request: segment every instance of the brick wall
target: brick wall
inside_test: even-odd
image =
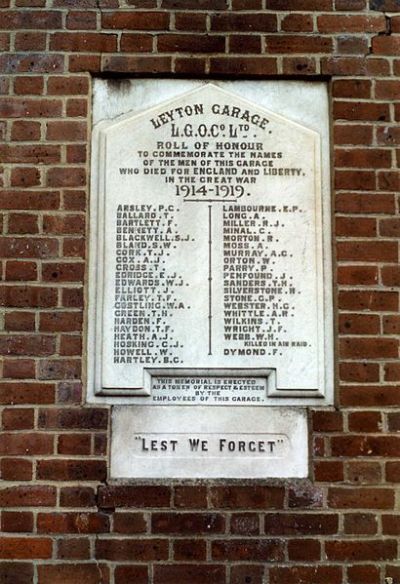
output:
[[[1,506],[0,582],[14,584],[139,583],[170,584],[380,584],[388,578],[400,583],[399,543],[400,423],[399,307],[398,206],[400,143],[400,0],[120,0],[0,0],[0,70],[5,74],[0,81],[0,156],[3,187],[0,197],[4,235],[0,238],[2,326],[0,337],[3,379],[0,383],[0,410],[3,432],[0,438]],[[98,75],[225,76],[232,78],[305,77],[331,79],[334,183],[337,327],[337,408],[312,411],[312,472],[310,480],[131,484],[113,485],[107,481],[109,408],[85,407],[82,374],[82,338],[85,298],[86,209],[88,193],[91,78]]]

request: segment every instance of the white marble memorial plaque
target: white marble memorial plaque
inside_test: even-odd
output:
[[[288,408],[247,409],[245,418],[240,409],[228,406],[224,408],[203,407],[189,408],[175,407],[165,408],[161,406],[147,407],[131,406],[113,407],[111,454],[111,478],[230,478],[305,477],[308,473],[307,423],[305,410]]]
[[[89,374],[90,400],[96,395],[131,396],[125,401],[142,405],[253,406],[281,403],[331,403],[333,392],[328,145],[326,88],[318,83],[318,99],[313,103],[303,82],[291,86],[299,91],[297,100],[281,89],[281,85],[246,83],[165,82],[167,102],[150,82],[132,82],[130,91],[119,92],[115,107],[105,102],[104,83],[95,95],[94,117],[90,263]],[[279,106],[275,93],[287,98]],[[268,99],[269,86],[275,98]],[[206,438],[214,449],[214,438]],[[150,429],[146,440],[153,439]]]

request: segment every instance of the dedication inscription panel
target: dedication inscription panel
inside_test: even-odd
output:
[[[132,403],[159,405],[266,405],[278,397],[314,403],[313,398],[332,400],[331,323],[323,275],[330,275],[323,224],[327,219],[321,195],[321,149],[319,133],[214,84],[204,84],[145,111],[125,114],[97,124],[94,133],[92,191],[96,193],[92,207],[91,290],[96,299],[89,325],[89,348],[92,358],[90,381],[95,393],[129,395]]]

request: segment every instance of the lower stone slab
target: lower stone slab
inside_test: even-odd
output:
[[[308,431],[306,410],[298,408],[255,408],[184,406],[117,406],[112,409],[111,478],[210,478],[214,479],[223,478],[303,478],[308,476]]]

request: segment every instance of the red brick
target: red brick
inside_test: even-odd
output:
[[[315,462],[314,467],[314,477],[317,482],[339,482],[343,481],[344,476],[343,469],[343,463],[338,461],[328,461],[330,460],[322,461],[324,460]]]
[[[341,432],[343,429],[343,425],[342,414],[337,411],[330,411],[318,410],[312,412],[312,420],[313,428],[314,432]]]
[[[323,502],[323,492],[321,488],[312,484],[307,482],[302,484],[295,485],[289,488],[288,503],[289,508],[318,508],[322,506]]]
[[[346,463],[345,468],[347,478],[349,482],[358,485],[376,485],[382,482],[382,471],[379,463],[366,460],[355,460]]]
[[[0,475],[3,481],[32,481],[33,468],[32,461],[25,459],[4,458],[0,460]],[[1,500],[1,493],[0,498]]]
[[[348,580],[349,584],[375,584],[379,582],[380,576],[379,567],[374,565],[369,564],[367,565],[356,565],[347,567],[347,572]]]
[[[353,148],[351,149],[335,149],[335,162],[337,167],[350,168],[348,167],[367,168],[374,168],[391,167],[391,154],[389,151],[382,149],[359,149]]]
[[[71,10],[67,13],[66,22],[66,28],[73,30],[91,30],[96,29],[97,25],[96,13],[93,11],[76,10],[76,11]]]
[[[38,374],[39,379],[51,380],[70,379],[79,379],[81,374],[81,363],[80,359],[51,359],[49,360],[43,360],[39,363]]]
[[[331,447],[333,456],[348,456],[353,458],[358,456],[385,457],[395,456],[400,446],[400,436],[367,436],[363,435],[342,436],[336,436],[331,439]]]
[[[109,582],[109,567],[97,563],[71,564],[65,564],[49,565],[43,564],[38,566],[38,584],[75,584],[78,582],[83,582],[86,584],[99,584],[100,582],[105,584]]]
[[[205,561],[207,553],[206,546],[206,542],[196,539],[179,539],[174,542],[174,561]]]
[[[292,75],[293,74],[315,74],[317,69],[315,59],[306,57],[289,57],[287,58],[283,58],[282,63],[282,69],[284,74]]]
[[[56,489],[52,487],[37,485],[39,486],[18,486],[0,489],[0,506],[7,507],[23,507],[54,506],[56,503]],[[18,464],[22,463],[25,461],[18,461]],[[14,464],[16,464],[17,460],[14,460]]]
[[[358,541],[327,541],[325,549],[328,560],[339,561],[360,561],[383,560],[394,559],[397,551],[397,542],[393,540],[380,541],[376,540]]]
[[[363,38],[355,35],[353,36],[349,35],[337,36],[337,53],[341,55],[367,55],[369,51],[369,46],[367,38]]]
[[[40,319],[39,330],[42,332],[69,332],[80,331],[82,326],[82,313],[78,312],[56,311],[44,312],[40,314]]]
[[[38,217],[36,214],[22,213],[10,213],[8,223],[8,232],[16,234],[34,234],[38,232]]]
[[[281,536],[302,535],[330,535],[338,532],[338,516],[335,514],[309,513],[305,514],[293,513],[269,513],[265,515],[265,521],[264,528],[267,535]]]
[[[81,512],[82,513],[67,512],[63,513],[39,513],[37,517],[37,529],[38,533],[48,534],[55,533],[88,533],[107,533],[109,530],[109,517],[100,513],[93,513]]]
[[[0,146],[0,153],[3,163],[44,164],[46,165],[56,163],[60,161],[60,147],[53,145],[13,145],[8,145]],[[37,197],[39,193],[33,191]]]
[[[335,9],[337,10],[350,11],[361,11],[365,9],[366,8],[367,0],[335,0]]]
[[[378,121],[390,121],[390,114],[388,104],[382,103],[347,101],[335,101],[333,105],[333,115],[335,120],[349,120]]]
[[[388,316],[383,317],[383,332],[386,334],[400,334],[400,317],[397,315],[392,315]]]
[[[22,238],[0,237],[0,253],[3,257],[18,258],[26,257],[29,258],[40,258],[42,259],[56,257],[58,254],[58,241],[54,238]]]
[[[371,90],[372,84],[370,80],[366,79],[340,79],[332,81],[332,93],[334,97],[349,98],[354,99],[358,98],[367,99],[371,97]]]
[[[58,437],[57,450],[58,454],[73,455],[91,455],[91,436],[88,434],[63,434]]]
[[[3,410],[2,423],[3,430],[15,430],[32,429],[34,426],[34,410],[31,408],[8,408]]]
[[[33,563],[19,562],[0,562],[0,581],[6,584],[33,584],[34,572],[34,567]]]
[[[44,87],[44,82],[43,77],[32,76],[32,77],[23,76],[21,77],[15,77],[14,82],[14,90],[15,94],[20,95],[42,95]],[[39,35],[43,36],[45,41],[45,35]],[[18,123],[24,123],[23,121]]]
[[[104,13],[102,16],[102,27],[106,29],[145,30],[167,30],[169,26],[169,14],[165,12],[145,12],[122,11],[118,12],[114,12]]]
[[[358,363],[353,361],[346,363],[339,363],[339,376],[342,381],[366,383],[377,382],[379,381],[379,365],[375,363],[363,362]]]
[[[336,235],[339,237],[375,237],[377,233],[376,219],[372,218],[361,218],[356,216],[352,217],[347,216],[345,217],[337,217],[335,227]]]
[[[333,487],[329,489],[328,498],[328,503],[330,507],[338,509],[392,509],[394,505],[394,495],[393,491],[389,489],[369,488],[349,488]]]
[[[98,502],[99,508],[130,507],[144,507],[148,506],[155,507],[169,507],[171,494],[170,488],[162,486],[122,486],[100,486],[98,493]]]
[[[374,54],[393,55],[400,55],[400,36],[395,35],[391,36],[387,35],[379,35],[372,38],[372,50]]]
[[[264,509],[279,508],[283,507],[284,493],[283,488],[279,487],[247,486],[249,487],[237,486],[211,487],[211,503],[214,508],[228,508],[237,509],[241,508],[256,509]]]
[[[367,310],[378,312],[381,311],[398,311],[398,300],[397,293],[386,291],[371,291],[371,292],[364,290],[344,290],[339,293],[339,299],[338,304],[340,309],[347,310],[360,311]]]
[[[197,10],[201,9],[204,10],[223,10],[227,8],[227,0],[166,0],[162,0],[162,8],[167,9],[174,9]],[[153,17],[151,15],[151,20]]]
[[[176,486],[174,490],[174,505],[179,508],[207,508],[207,488],[202,486],[185,486]]]
[[[152,52],[153,42],[153,38],[151,35],[128,33],[123,33],[121,37],[120,46],[120,50],[123,52]]]
[[[95,544],[96,552],[96,558],[114,561],[127,561],[133,558],[139,558],[143,562],[167,560],[168,556],[168,541],[165,539],[154,539],[98,539]]]
[[[358,459],[360,460],[353,460],[345,464],[345,471],[348,482],[358,485],[379,485],[382,481],[382,472],[381,465],[377,462]]]
[[[354,194],[344,193],[336,196],[336,209],[338,212],[345,213],[374,214],[393,213],[395,208],[393,195],[374,193],[358,193]]]
[[[88,53],[93,52],[98,52],[102,53],[107,52],[116,52],[117,48],[117,36],[112,34],[94,33],[87,32],[83,35],[80,33],[71,33],[63,32],[61,33],[53,33],[50,37],[50,50],[68,51],[77,52],[84,52]]]
[[[4,382],[0,384],[0,403],[4,405],[11,405],[34,404],[39,403],[46,404],[54,402],[54,385],[34,382]]]
[[[31,307],[31,308],[40,307],[47,308],[55,306],[57,302],[57,290],[54,288],[49,288],[37,286],[19,286],[16,285],[12,286],[4,286],[0,287],[0,305],[10,307],[16,307],[20,308]]]
[[[192,31],[205,31],[207,27],[207,18],[205,13],[195,13],[183,12],[175,14],[175,27],[177,30]]]
[[[231,579],[229,580],[230,584],[245,584],[249,583],[254,584],[263,584],[263,573],[264,571],[263,566],[248,564],[241,564],[237,565],[232,565],[230,573]]]
[[[339,333],[344,334],[354,335],[361,334],[378,334],[380,330],[380,319],[378,315],[360,314],[351,314],[343,314],[339,315]]]
[[[341,584],[342,580],[342,568],[339,566],[297,566],[293,567],[275,567],[270,569],[270,584],[282,584],[283,581],[286,584],[311,584],[309,583],[318,584]]]
[[[34,523],[33,518],[33,514],[30,512],[21,512],[3,511],[1,515],[2,527],[3,532],[15,533],[32,532]]]
[[[77,187],[82,186],[86,184],[86,169],[79,167],[74,167],[62,168],[54,167],[48,170],[47,177],[47,185],[51,187]]]
[[[277,73],[277,62],[275,58],[263,57],[223,57],[219,58],[210,58],[210,72],[216,74],[247,75],[264,75]]]
[[[266,46],[266,50],[269,54],[294,53],[306,54],[313,53],[330,53],[333,48],[332,39],[329,37],[316,36],[288,35],[281,36],[277,35],[271,36],[267,35],[265,38]]]
[[[45,356],[54,353],[55,349],[55,341],[52,337],[43,335],[6,335],[0,335],[0,352],[9,356],[33,355],[34,356]]]
[[[366,171],[339,170],[335,172],[335,188],[341,190],[368,191],[376,190],[376,178],[374,172]]]
[[[61,335],[60,340],[60,356],[80,356],[82,353],[82,339],[81,335]]]
[[[125,584],[128,582],[133,582],[136,584],[148,584],[149,581],[148,576],[148,566],[137,564],[139,565],[117,565],[114,574],[115,584]]]
[[[397,462],[388,462],[385,467],[386,471],[386,480],[390,482],[400,482],[400,464]]]
[[[37,266],[35,262],[13,261],[8,261],[6,264],[6,270],[5,279],[8,281],[21,281],[37,280]]]
[[[69,537],[65,539],[59,539],[57,542],[57,558],[67,560],[81,560],[90,559],[90,541],[86,538],[71,538]]]
[[[215,14],[211,16],[211,31],[244,32],[273,32],[277,30],[277,20],[275,15],[268,13],[245,14],[243,13],[238,14],[225,12],[223,13]]]
[[[20,53],[5,53],[0,56],[0,70],[7,74],[22,73],[55,73],[53,72],[62,73],[64,70],[64,55],[52,54],[51,55],[31,53],[22,52]]]
[[[43,10],[37,11],[21,10],[2,12],[2,21],[0,28],[13,30],[20,29],[31,29],[35,30],[40,29],[45,29],[43,30],[62,28],[62,13],[59,11],[49,11]]]
[[[39,411],[38,427],[46,429],[88,429],[92,430],[101,429],[107,429],[108,419],[108,410],[104,408],[64,408],[52,409],[43,409]]]
[[[71,98],[67,100],[66,111],[67,117],[86,117],[87,115],[88,107],[87,100],[83,99],[75,98]]]
[[[113,519],[113,531],[117,533],[129,534],[144,533],[147,531],[147,524],[145,516],[143,513],[129,513],[126,512],[122,513],[115,513]]]
[[[37,210],[44,210],[57,209],[59,206],[60,198],[58,193],[54,191],[40,191],[40,193],[36,191],[21,191],[3,190],[0,194],[0,203],[3,209],[9,209],[22,210],[29,209],[30,211]]]
[[[225,528],[225,522],[223,517],[217,514],[191,513],[153,513],[151,525],[152,533],[159,534],[180,534],[184,535],[195,534],[218,533],[223,533]]]
[[[322,15],[317,18],[317,24],[319,32],[324,33],[351,33],[384,32],[386,29],[386,23],[384,15],[341,15]]]
[[[235,539],[233,540],[213,540],[211,546],[211,552],[213,560],[226,561],[251,561],[274,562],[284,561],[284,541],[276,539]]]
[[[385,366],[385,381],[400,381],[400,364],[398,363],[386,363]]]
[[[390,237],[394,237],[398,238],[400,235],[400,218],[391,218],[389,219],[384,219],[380,220],[379,225],[379,231],[382,236]]]
[[[350,513],[344,515],[344,530],[346,534],[361,535],[373,535],[377,533],[378,524],[376,515],[372,514],[358,513]]]
[[[105,461],[88,459],[82,460],[67,460],[55,459],[53,460],[39,460],[37,464],[37,475],[39,479],[61,481],[103,481],[106,476],[106,466]]]
[[[63,243],[63,254],[65,258],[70,257],[85,258],[86,252],[86,243],[85,239],[81,238],[64,238]]]
[[[393,358],[397,358],[399,349],[398,341],[394,339],[387,339],[376,337],[378,338],[345,338],[340,340],[339,347],[339,353],[342,358],[370,359]]]
[[[306,538],[302,538],[301,540],[295,539],[288,541],[288,556],[290,561],[306,561],[310,562],[319,560],[321,556],[321,545],[319,541]]]
[[[229,35],[229,52],[234,53],[261,53],[262,45],[261,36],[247,35],[242,35],[239,34],[235,35]]]
[[[157,46],[159,52],[178,52],[201,53],[213,53],[217,52],[222,53],[225,51],[225,36],[209,36],[189,34],[185,35],[170,35],[159,35]]]
[[[58,384],[57,402],[60,404],[73,405],[80,404],[82,403],[83,391],[82,383],[74,381],[67,381],[59,383]]]
[[[41,32],[21,32],[15,34],[15,47],[16,51],[44,51],[46,48],[46,34]]]
[[[273,10],[298,11],[328,11],[332,10],[332,0],[266,0],[266,8]]]
[[[85,141],[87,134],[87,126],[85,122],[69,121],[56,121],[52,122],[48,122],[47,125],[46,139],[50,141]]]
[[[203,584],[207,581],[207,584],[219,584],[225,581],[225,567],[221,565],[205,564],[207,565],[179,564],[173,565],[155,566],[154,573],[154,584],[176,584],[176,582],[180,582],[183,584]]]
[[[382,420],[380,412],[370,412],[354,412],[350,413],[348,418],[349,430],[352,432],[380,432],[382,428]]]
[[[378,280],[378,267],[369,265],[364,266],[352,265],[343,265],[338,267],[337,272],[337,280],[339,284],[346,285],[368,286],[377,284]]]
[[[383,171],[378,174],[378,185],[380,189],[385,190],[392,191],[396,191],[400,190],[400,171]]]
[[[390,432],[396,432],[400,431],[400,413],[396,412],[392,413],[388,413],[388,428]]]
[[[52,542],[49,538],[27,537],[2,537],[0,540],[0,559],[46,559],[51,557],[52,553]]]
[[[399,387],[393,386],[351,386],[341,388],[340,393],[340,400],[343,406],[383,407],[388,406],[396,406],[400,405]]]
[[[367,144],[372,142],[373,127],[364,125],[360,126],[354,124],[348,125],[335,124],[333,131],[334,133],[335,144]]]
[[[40,123],[38,122],[19,120],[15,120],[12,124],[11,139],[14,141],[34,141],[40,139]]]
[[[74,72],[81,72],[96,73],[101,70],[101,57],[98,55],[93,55],[71,54],[68,59],[69,67],[69,71]]]
[[[247,536],[258,535],[260,532],[260,522],[258,514],[254,513],[239,513],[231,515],[230,529],[230,533],[238,535]]]
[[[281,26],[282,30],[290,32],[313,32],[313,20],[311,15],[303,14],[298,14],[294,13],[292,14],[288,14],[283,18],[281,22]]]
[[[382,530],[384,535],[400,535],[400,517],[397,515],[382,515]]]
[[[172,69],[172,58],[164,56],[125,56],[117,55],[115,56],[103,56],[101,69],[103,72],[122,73],[130,73],[134,71],[137,73],[164,73],[162,72],[169,73]]]
[[[10,456],[21,455],[25,456],[46,455],[53,453],[53,437],[46,434],[32,433],[19,433],[17,434],[4,432],[0,437],[0,455],[5,456]]]
[[[94,489],[90,487],[79,486],[75,487],[64,487],[60,489],[60,507],[94,507],[96,503],[95,494]]]
[[[400,145],[400,135],[399,128],[395,126],[385,126],[377,129],[377,143],[386,146]]]

